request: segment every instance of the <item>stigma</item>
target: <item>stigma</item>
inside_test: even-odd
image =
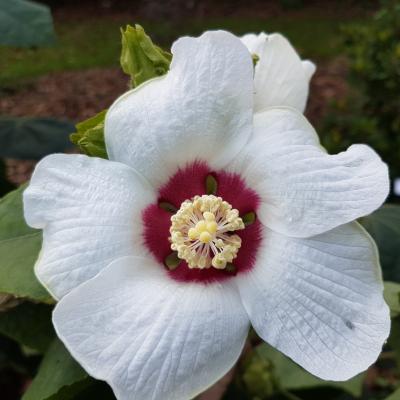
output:
[[[238,210],[232,208],[232,206],[221,198],[213,195],[196,196],[190,200],[185,200],[176,214],[171,217],[170,237],[171,249],[177,252],[178,258],[185,260],[190,268],[197,268],[201,269],[213,267],[217,269],[225,269],[236,257],[241,246],[241,238],[232,232],[246,228],[243,221],[239,216]]]

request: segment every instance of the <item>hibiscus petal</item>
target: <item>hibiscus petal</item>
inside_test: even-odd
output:
[[[383,299],[382,293],[383,289],[377,251],[374,242],[358,223],[344,225],[329,232],[307,239],[299,239],[287,238],[266,228],[264,248],[259,256],[256,267],[247,274],[238,276],[237,281],[244,305],[248,312],[254,328],[261,337],[314,375],[327,380],[346,380],[366,369],[376,360],[389,333],[390,327],[389,310]]]
[[[165,271],[148,258],[126,257],[114,262],[96,277],[80,286],[62,299],[55,308],[53,320],[57,333],[71,353],[90,375],[109,382],[119,400],[137,399],[156,400],[186,400],[194,397],[224,375],[235,363],[241,352],[247,336],[249,321],[241,303],[237,290],[232,283],[209,285],[190,283],[181,284],[168,278]]]
[[[263,50],[268,37],[266,33],[265,32],[261,32],[260,34],[249,33],[244,35],[240,38],[243,44],[247,47],[251,54],[256,54],[259,58]]]
[[[254,122],[254,136],[242,154],[231,167],[242,174],[248,186],[257,192],[262,199],[258,214],[263,223],[272,229],[288,236],[307,237],[321,233],[370,213],[379,207],[387,197],[389,190],[389,180],[387,167],[373,150],[365,145],[352,145],[347,151],[331,156],[319,145],[318,138],[313,128],[302,115],[294,110],[282,108],[275,108],[256,115]]]
[[[316,70],[316,67],[314,63],[308,60],[304,60],[303,62],[302,60],[303,71],[304,69],[305,75],[307,80],[310,81]]]
[[[256,65],[254,81],[255,87],[255,111],[258,112],[266,108],[276,106],[289,106],[297,109],[301,112],[305,110],[309,89],[309,82],[315,70],[315,65],[311,62],[307,60],[302,62],[299,56],[289,42],[284,36],[275,33],[267,36],[260,34],[256,42],[253,36],[245,37],[244,43],[250,45],[250,49],[256,50],[260,58]]]
[[[156,198],[150,186],[131,168],[122,164],[82,155],[70,155],[56,154],[44,158],[37,166],[28,187],[24,193],[24,212],[27,223],[34,228],[43,229],[43,247],[35,268],[37,277],[55,298],[60,298],[78,285],[94,276],[114,259],[122,256],[143,253],[142,236],[141,211]]]
[[[177,169],[197,159],[206,161],[216,168],[223,166],[240,151],[250,136],[252,128],[253,88],[253,68],[250,54],[238,38],[226,32],[206,32],[199,38],[182,37],[172,46],[173,58],[169,73],[163,77],[149,81],[119,98],[112,106],[106,115],[105,132],[107,151],[111,159],[125,163],[135,168],[157,186],[163,184]]]

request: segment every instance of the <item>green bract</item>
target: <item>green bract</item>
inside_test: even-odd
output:
[[[135,27],[128,25],[125,30],[121,29],[122,37],[122,49],[120,61],[123,71],[131,77],[132,86],[137,86],[146,81],[152,78],[163,75],[168,71],[172,56],[171,54],[154,45],[151,39],[140,25],[135,25]]]
[[[121,29],[122,37],[122,48],[120,61],[123,71],[131,77],[131,82],[132,86],[137,86],[146,81],[155,77],[163,75],[168,71],[172,55],[153,44],[151,39],[140,25],[135,25],[135,27],[128,25],[125,30]],[[107,110],[104,110],[96,115],[76,125],[77,132],[70,135],[71,141],[78,146],[86,155],[108,159],[104,138],[104,121]]]
[[[70,140],[79,147],[86,154],[90,156],[103,158],[107,159],[108,158],[105,145],[104,136],[104,121],[107,110],[104,110],[96,115],[76,125],[77,132],[70,135]]]

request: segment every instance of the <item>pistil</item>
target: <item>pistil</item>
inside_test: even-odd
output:
[[[201,269],[213,267],[219,269],[225,269],[236,257],[241,245],[241,238],[232,232],[243,229],[245,226],[239,215],[238,210],[232,208],[232,206],[221,198],[213,195],[204,195],[202,196],[196,196],[191,200],[184,201],[176,214],[171,217],[170,240],[172,250],[176,251],[179,258],[185,260],[190,268],[197,268]]]

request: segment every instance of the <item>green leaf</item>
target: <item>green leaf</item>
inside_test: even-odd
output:
[[[250,395],[249,398],[264,399],[270,398],[278,389],[274,376],[271,362],[264,357],[262,357],[256,352],[252,352],[244,359],[245,363],[242,378],[246,391]]]
[[[52,17],[49,7],[35,2],[23,0],[0,0],[0,45],[23,47],[41,46],[46,45],[53,44],[55,40]]]
[[[57,152],[63,152],[72,146],[69,140],[69,134],[74,130],[74,126],[70,122],[57,120],[49,118],[19,117],[0,117],[0,158],[31,159],[39,159],[46,155]]]
[[[391,316],[394,317],[400,315],[400,284],[393,282],[385,281],[384,284],[384,297],[386,302],[389,306],[391,312]]]
[[[389,347],[394,351],[394,355],[397,363],[397,366],[400,367],[400,318],[398,317],[396,318],[392,318],[392,320],[390,334],[388,341]]]
[[[121,67],[126,74],[130,75],[133,86],[137,86],[146,81],[155,77],[164,75],[169,70],[169,66],[172,58],[171,54],[154,45],[151,39],[140,25],[135,25],[135,27],[128,25],[125,30],[121,29],[122,37],[122,50],[120,59]]]
[[[76,394],[85,388],[90,382],[87,374],[71,356],[60,340],[55,339],[46,353],[40,366],[37,374],[29,388],[22,398],[22,400],[59,400],[74,399]]]
[[[400,388],[397,389],[397,390],[388,397],[387,397],[383,400],[399,400],[400,398]]]
[[[21,344],[44,353],[49,346],[55,335],[51,320],[52,307],[48,305],[26,302],[13,308],[6,312],[0,312],[0,333],[7,336]]]
[[[348,392],[356,397],[361,395],[364,375],[363,373],[345,382],[334,382],[322,380],[310,374],[287,357],[267,344],[262,344],[257,347],[256,350],[259,355],[272,363],[274,368],[276,378],[280,380],[279,384],[284,389],[289,391],[313,388],[318,387],[331,387],[341,389]]]
[[[0,200],[0,293],[8,293],[18,297],[29,298],[41,302],[51,303],[53,300],[36,278],[34,272],[34,265],[41,248],[42,236],[41,231],[36,230],[28,227],[24,220],[22,202],[22,193],[25,187],[25,186],[11,192]]]
[[[77,124],[76,127],[77,132],[70,135],[70,140],[75,144],[79,146],[84,153],[90,156],[103,158],[107,159],[108,157],[105,144],[104,135],[104,121],[107,110],[105,110],[84,121]]]
[[[374,239],[377,245],[379,250],[384,280],[396,282],[400,282],[400,206],[396,205],[385,205],[370,215],[360,219],[360,221]]]

